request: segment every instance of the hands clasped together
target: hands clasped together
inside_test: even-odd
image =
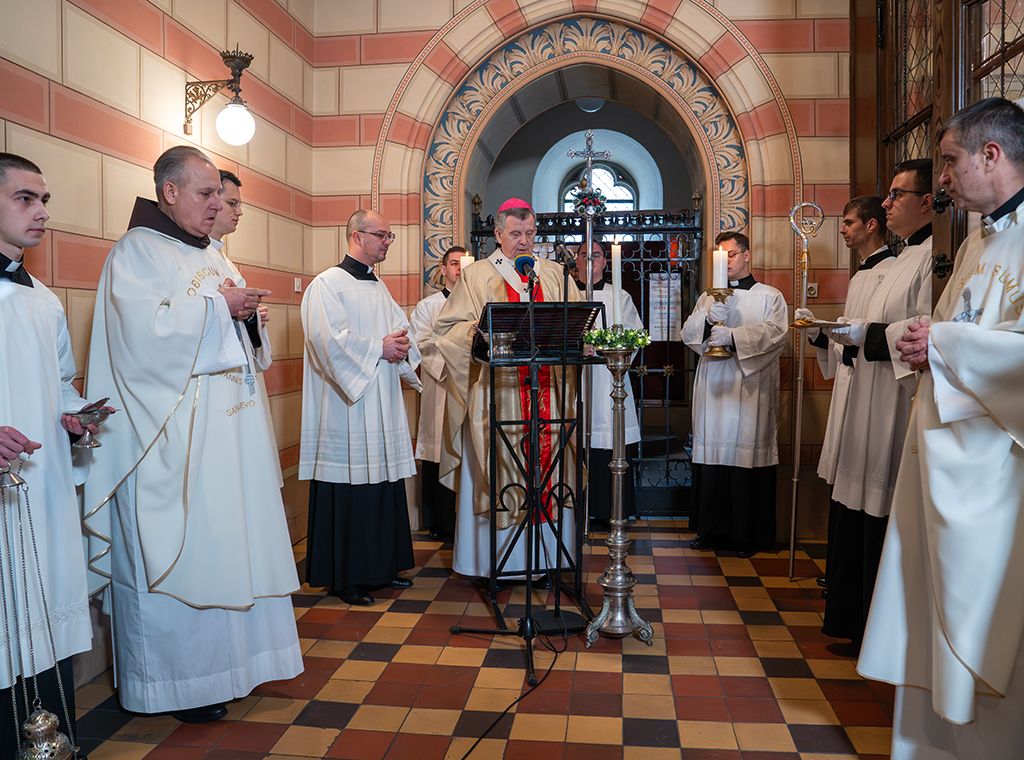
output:
[[[271,295],[273,291],[257,288],[239,287],[228,277],[218,289],[227,303],[232,318],[244,321],[249,318],[255,313],[259,313],[261,324],[265,325],[269,320],[269,313],[267,307],[262,304],[262,297]]]
[[[391,363],[395,363],[406,359],[410,349],[410,340],[407,336],[408,331],[404,329],[399,329],[385,336],[382,341],[382,358]]]

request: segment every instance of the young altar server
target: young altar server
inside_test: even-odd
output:
[[[424,390],[421,394],[415,456],[421,463],[421,528],[437,539],[450,539],[455,535],[455,492],[439,483],[439,467],[443,425],[447,397],[444,384],[447,375],[443,359],[434,342],[434,322],[459,278],[461,267],[461,256],[467,252],[463,246],[452,246],[443,255],[440,264],[441,289],[421,300],[411,314],[411,338],[416,344],[421,354],[420,375]]]
[[[609,469],[613,444],[612,415],[612,375],[604,364],[592,365],[591,416],[591,455],[588,471],[588,498],[589,518],[596,529],[607,529],[611,511],[611,473]],[[585,298],[587,271],[593,284],[593,300],[605,305],[605,323],[611,327],[613,291],[604,278],[607,260],[603,246],[598,240],[592,240],[592,261],[588,269],[585,244],[581,244],[576,254],[576,282],[581,296]],[[632,384],[627,375],[625,384],[627,396],[625,400],[625,442],[628,447],[640,441],[640,430]],[[631,296],[624,289],[620,292],[619,306],[624,329],[643,329],[643,324]],[[633,468],[629,467],[623,480],[623,518],[636,515]]]
[[[824,622],[822,630],[828,635],[852,640],[849,646],[840,645],[839,652],[855,656],[862,639],[884,537],[917,378],[893,359],[894,345],[908,319],[931,313],[931,160],[907,161],[897,166],[888,197],[884,201],[889,229],[907,243],[896,259],[886,268],[884,278],[872,292],[860,316],[843,316],[849,326],[824,330],[834,342],[859,351],[850,384],[847,413],[839,440],[832,498],[845,507],[838,511]]]
[[[682,328],[682,340],[701,356],[694,384],[692,460],[694,464],[695,494],[694,516],[698,535],[690,544],[695,549],[728,548],[747,558],[760,547],[768,547],[775,541],[775,513],[779,387],[779,360],[788,339],[788,310],[783,296],[776,288],[757,282],[751,273],[751,254],[746,234],[725,231],[716,237],[715,246],[728,251],[728,282],[733,294],[723,303],[703,293]],[[730,353],[726,359],[703,356],[707,347],[723,347]]]
[[[42,707],[59,717],[61,732],[69,733],[58,684],[60,678],[74,734],[75,712],[72,655],[90,650],[92,635],[76,487],[85,471],[73,467],[69,433],[76,437],[83,432],[80,422],[64,413],[80,409],[87,403],[71,384],[77,372],[64,312],[58,297],[24,268],[25,250],[39,245],[45,234],[50,191],[38,165],[16,154],[0,153],[0,322],[6,329],[0,331],[0,473],[10,469],[26,481],[28,491],[22,494],[9,487],[0,493],[6,506],[0,525],[4,531],[0,546],[3,579],[3,619],[9,627],[0,634],[0,757],[15,757],[19,750],[21,725],[28,717],[21,695],[22,678],[29,678],[28,691],[38,688]],[[26,532],[30,515],[37,542],[38,565]],[[29,590],[27,604],[20,591],[26,584]],[[27,578],[22,576],[22,559],[26,562]],[[8,559],[12,562],[14,577],[9,576]],[[51,630],[55,652],[49,647]]]

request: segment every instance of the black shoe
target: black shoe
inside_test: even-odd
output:
[[[395,589],[407,589],[413,587],[413,580],[397,576],[396,576],[385,586]]]
[[[837,656],[847,658],[858,659],[861,646],[861,641],[849,641],[851,642],[834,643],[826,645],[825,649],[831,654]]]
[[[545,574],[533,581],[532,585],[534,589],[543,590],[548,590],[552,589],[553,585],[551,577],[549,574]]]
[[[215,704],[171,712],[172,716],[183,723],[198,724],[212,722],[222,719],[227,715],[227,709],[225,703],[217,703]]]
[[[356,606],[372,606],[375,602],[374,598],[361,587],[356,586],[352,586],[341,591],[338,595],[341,600],[348,604]]]
[[[735,556],[739,558],[750,558],[756,553],[756,549],[747,546],[739,548],[735,551]]]
[[[440,530],[436,529],[431,529],[429,532],[430,539],[435,540],[439,540],[443,539],[444,535]]]
[[[699,536],[690,541],[689,548],[697,550],[711,550],[712,548],[710,544],[706,540]]]
[[[821,590],[821,595],[822,599],[828,599],[829,597],[829,589],[826,587]]]
[[[816,584],[820,587],[824,589],[828,589],[828,581],[827,577],[824,576],[816,578]]]

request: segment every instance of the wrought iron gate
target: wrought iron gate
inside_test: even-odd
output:
[[[614,239],[622,244],[623,286],[633,299],[653,342],[639,353],[629,373],[640,418],[641,440],[631,461],[635,476],[637,511],[642,516],[688,516],[691,479],[690,444],[692,392],[698,356],[681,342],[681,324],[692,310],[700,291],[700,261],[703,237],[701,209],[673,211],[642,211],[608,214],[595,218],[593,235],[607,247]],[[553,258],[567,246],[572,251],[582,238],[584,222],[574,213],[538,214],[537,255]],[[470,247],[477,259],[489,255],[493,249],[493,217],[482,218],[475,201]]]

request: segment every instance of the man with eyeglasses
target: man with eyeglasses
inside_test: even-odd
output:
[[[932,165],[929,159],[914,159],[897,165],[888,195],[883,202],[888,228],[905,243],[902,250],[873,291],[859,317],[849,313],[838,319],[846,325],[823,330],[831,340],[849,350],[856,364],[848,389],[847,412],[839,438],[832,498],[846,509],[837,512],[839,545],[832,551],[843,558],[842,569],[830,574],[824,629],[828,635],[850,639],[850,643],[836,646],[836,652],[855,657],[860,647],[885,534],[904,439],[917,378],[895,350],[895,343],[911,320],[931,312],[931,275]]]
[[[987,98],[972,104],[948,120],[938,136],[943,165],[939,180],[960,210],[980,213],[980,228],[968,236],[957,253],[954,269],[930,319],[916,320],[895,344],[899,359],[921,373],[893,500],[893,508],[858,668],[862,675],[896,685],[891,757],[912,758],[1010,760],[1020,757],[1024,739],[1024,597],[1019,589],[1024,572],[1024,419],[1021,392],[1024,380],[1024,109],[1003,98]]]
[[[348,253],[341,263],[317,275],[302,298],[301,316],[305,339],[299,479],[310,480],[306,569],[309,585],[326,587],[349,605],[369,606],[375,601],[370,592],[379,588],[406,589],[413,583],[398,573],[415,567],[404,479],[417,473],[401,383],[423,390],[415,371],[421,355],[408,336],[410,325],[405,313],[372,269],[384,261],[395,237],[385,216],[370,210],[358,210],[350,217],[346,226]]]
[[[447,422],[440,466],[441,482],[457,492],[456,527],[453,561],[454,570],[464,576],[483,577],[490,575],[489,401],[493,392],[500,419],[527,419],[531,407],[526,368],[500,368],[496,373],[496,387],[490,387],[490,374],[471,358],[474,333],[484,305],[489,302],[528,302],[531,285],[537,302],[561,301],[563,297],[563,267],[533,255],[537,231],[535,213],[525,200],[512,198],[500,205],[495,218],[495,237],[499,246],[490,256],[466,267],[435,322],[435,340],[448,370]],[[499,443],[497,492],[517,495],[504,500],[497,521],[497,555],[499,559],[509,552],[505,572],[522,571],[525,567],[525,530],[516,538],[516,529],[525,518],[520,496],[523,480],[510,453]],[[560,372],[544,367],[540,373],[539,415],[548,419],[560,403]],[[546,521],[542,531],[539,572],[556,565],[557,545],[552,522]],[[550,466],[556,442],[549,432],[540,435],[540,461],[543,468]],[[572,512],[566,509],[562,535],[570,553],[574,550]],[[525,427],[505,428],[512,446],[520,450],[526,436]],[[516,268],[516,262],[529,261],[536,276]],[[573,301],[581,300],[577,289],[571,286],[566,296]],[[567,450],[566,472],[573,472],[572,452]],[[566,401],[569,410],[575,402],[574,389]]]
[[[862,510],[849,509],[832,497],[829,504],[827,557],[826,562],[827,600],[823,631],[826,635],[860,641],[870,604],[872,587],[864,584],[865,544],[876,554],[880,549],[885,526],[884,520],[865,520]],[[895,253],[886,244],[887,222],[883,199],[876,196],[861,196],[846,203],[840,228],[846,245],[857,258],[858,271],[851,277],[843,312],[847,319],[859,318],[865,313],[867,305],[896,261]],[[808,329],[808,338],[816,350],[818,363],[824,377],[833,379],[833,387],[818,473],[830,486],[834,484],[840,463],[840,443],[845,424],[857,424],[853,417],[869,413],[850,401],[850,391],[855,373],[870,371],[869,362],[857,360],[860,347],[843,345],[829,340],[827,332]],[[856,648],[846,644],[831,644],[827,647],[836,654],[848,654]],[[815,315],[808,309],[797,309],[793,317],[813,319]],[[868,565],[873,568],[877,563],[877,557]]]
[[[741,232],[729,231],[716,235],[715,246],[728,252],[728,281],[733,294],[723,303],[703,294],[682,327],[682,340],[701,357],[695,377],[692,412],[695,503],[690,527],[699,535],[689,543],[693,549],[731,549],[741,557],[750,557],[758,548],[771,546],[775,539],[775,505],[778,458],[777,436],[780,371],[780,357],[789,341],[788,307],[780,290],[758,281],[752,276],[749,238]],[[724,347],[730,355],[724,359],[704,355],[709,346]]]

